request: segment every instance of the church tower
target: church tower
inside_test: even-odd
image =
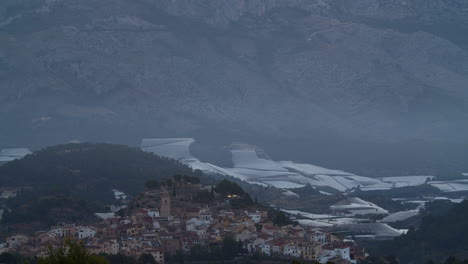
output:
[[[171,205],[170,194],[166,191],[162,194],[161,198],[160,211],[160,216],[163,217],[167,217],[171,216]]]

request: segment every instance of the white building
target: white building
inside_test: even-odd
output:
[[[89,238],[90,237],[94,237],[96,235],[97,231],[95,228],[91,227],[81,227],[81,226],[77,228],[77,235],[79,239]]]
[[[154,250],[156,251],[152,251],[151,254],[157,263],[164,263],[164,254],[163,252],[159,250]]]
[[[210,211],[208,210],[201,210],[199,214],[199,219],[204,222],[208,224],[211,224],[213,221],[212,215]]]
[[[349,246],[344,248],[335,248],[335,253],[336,251],[337,256],[345,260],[351,261],[350,250]]]
[[[259,252],[266,255],[271,255],[271,247],[267,242],[271,240],[272,239],[268,240],[268,241],[262,238],[256,238],[256,235],[255,235],[248,239],[251,242],[246,244],[248,252],[250,253]]]
[[[249,213],[248,216],[250,217],[252,221],[256,223],[260,223],[261,221],[261,215],[258,211],[254,213]]]
[[[160,223],[157,221],[153,221],[153,226],[155,230],[160,230],[161,228]]]
[[[259,245],[260,251],[263,254],[269,256],[271,255],[271,246],[268,244],[267,243]]]
[[[26,243],[29,241],[29,237],[25,235],[17,235],[9,237],[6,239],[6,243],[7,247],[12,248]]]
[[[120,247],[118,241],[114,239],[112,239],[112,240],[104,242],[102,246],[103,252],[104,253],[112,255],[115,255],[119,253]]]
[[[123,192],[120,191],[116,189],[113,189],[114,197],[117,200],[123,200],[127,199],[127,195]]]
[[[236,241],[240,241],[244,242],[244,241],[253,239],[257,238],[257,233],[254,233],[248,230],[245,230],[239,233],[236,233],[234,238]],[[258,243],[254,245],[255,247]]]
[[[158,218],[160,217],[160,213],[159,210],[148,210],[148,214],[147,212],[148,216],[149,216],[153,218]]]
[[[355,263],[355,260],[352,260],[350,254],[350,248],[348,247],[342,247],[344,248],[324,249],[320,256],[318,256],[317,261],[323,264],[328,262],[331,258],[338,257],[345,260]]]
[[[68,237],[74,235],[74,234],[76,230],[74,226],[72,225],[68,226],[57,226],[52,228],[49,232],[50,235],[57,237]]]
[[[186,222],[186,230],[190,232],[197,232],[199,228],[198,227],[207,225],[208,223],[205,221],[201,220],[197,218],[193,218],[187,221]]]
[[[122,224],[126,225],[131,224],[132,221],[130,219],[126,218],[125,219],[121,219],[119,222]]]
[[[313,240],[318,243],[323,244],[327,243],[327,237],[325,233],[321,232],[317,231],[319,232],[315,232],[312,236]]]
[[[302,248],[294,244],[286,244],[284,247],[283,255],[290,256],[298,258],[302,257]]]

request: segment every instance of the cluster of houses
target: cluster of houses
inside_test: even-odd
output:
[[[273,256],[310,261],[342,263],[353,263],[366,257],[366,252],[352,241],[348,241],[320,229],[298,225],[276,226],[268,218],[268,212],[258,207],[237,210],[230,207],[227,196],[217,202],[203,203],[196,203],[187,198],[203,187],[196,184],[179,189],[177,196],[164,189],[149,191],[141,195],[138,201],[129,203],[125,213],[100,214],[101,220],[91,226],[84,226],[72,224],[60,224],[47,231],[41,231],[29,236],[19,235],[8,237],[0,247],[0,252],[12,251],[31,256],[40,256],[46,254],[49,247],[61,247],[66,238],[81,239],[91,253],[118,254],[137,256],[150,253],[158,263],[163,263],[166,257],[183,253],[187,255],[191,254],[191,249],[196,246],[205,246],[222,245],[224,237],[231,237],[242,244],[245,254]]]

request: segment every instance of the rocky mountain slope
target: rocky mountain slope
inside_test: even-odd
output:
[[[216,138],[229,137],[228,141],[284,138],[305,141],[323,138],[354,141],[405,142],[414,139],[458,145],[466,141],[468,84],[468,38],[459,33],[468,32],[467,1],[417,0],[360,0],[356,1],[334,0],[119,0],[108,1],[88,0],[4,0],[0,5],[0,118],[4,128],[0,136],[4,145],[26,142],[37,145],[75,139],[85,140],[138,141],[140,137],[181,136]]]

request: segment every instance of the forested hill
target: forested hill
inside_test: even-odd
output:
[[[18,160],[0,166],[0,186],[16,187],[29,186],[36,190],[45,190],[58,189],[65,190],[71,194],[75,194],[88,199],[102,199],[107,200],[112,198],[111,189],[115,188],[128,193],[137,193],[143,189],[145,181],[152,179],[161,179],[171,177],[177,174],[182,174],[192,176],[201,176],[201,173],[197,172],[173,159],[164,158],[144,152],[139,149],[121,145],[89,143],[75,144],[60,145],[46,148]]]
[[[411,229],[408,234],[397,238],[395,240],[386,242],[379,246],[379,249],[370,254],[374,256],[386,256],[393,255],[397,257],[402,264],[407,263],[429,263],[430,259],[434,263],[442,263],[449,257],[453,256],[459,259],[468,259],[468,200],[452,206],[442,202],[431,204],[426,209],[428,214],[423,220],[419,228],[413,231]]]

